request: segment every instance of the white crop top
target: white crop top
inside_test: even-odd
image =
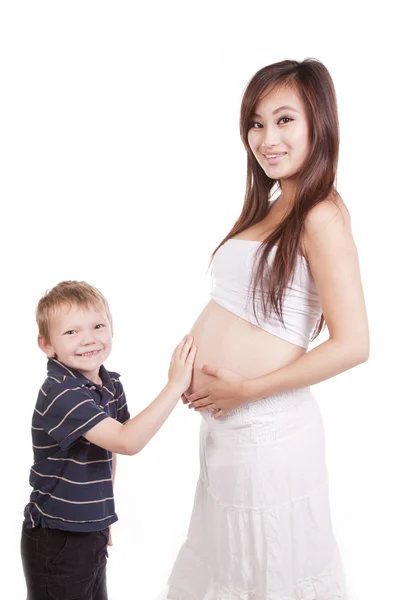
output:
[[[310,337],[321,315],[321,308],[314,280],[310,271],[307,260],[304,256],[298,255],[293,277],[287,288],[282,301],[282,310],[283,326],[273,308],[266,319],[263,313],[261,302],[261,293],[256,294],[255,302],[257,319],[254,314],[252,286],[256,254],[262,242],[257,241],[236,239],[230,239],[219,248],[213,259],[212,266],[212,286],[211,297],[216,303],[249,322],[278,337],[302,347],[308,348]],[[277,247],[273,247],[269,256],[269,261],[273,256]]]

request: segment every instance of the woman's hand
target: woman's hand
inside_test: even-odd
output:
[[[212,417],[219,418],[224,416],[231,410],[238,407],[247,401],[244,388],[245,378],[230,370],[221,368],[215,369],[205,364],[200,371],[205,374],[212,376],[214,380],[196,392],[187,397],[189,404],[188,408],[193,408],[197,411],[212,411]]]
[[[179,395],[183,394],[191,384],[193,371],[193,366],[196,354],[197,348],[193,342],[193,337],[187,334],[176,348],[171,359],[168,375],[169,384],[178,388],[179,390]]]

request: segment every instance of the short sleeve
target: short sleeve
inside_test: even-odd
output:
[[[62,385],[52,386],[46,396],[46,400],[42,405],[43,411],[40,415],[43,429],[57,442],[62,450],[65,450],[72,446],[77,439],[108,416],[101,407],[97,405],[90,394],[89,390],[84,385],[72,380],[65,380]]]
[[[127,402],[124,390],[122,385],[119,380],[115,382],[116,389],[117,405],[117,421],[123,424],[130,419],[130,414],[128,409]]]

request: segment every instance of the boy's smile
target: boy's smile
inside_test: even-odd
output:
[[[95,383],[101,383],[99,375],[99,368],[109,355],[112,347],[112,334],[111,325],[104,310],[99,310],[95,308],[64,305],[57,309],[51,320],[49,336],[49,341],[39,336],[39,345],[49,358],[55,358],[66,366],[78,370],[86,377]]]
[[[102,350],[93,350],[93,351],[82,353],[78,353],[77,356],[84,357],[88,356],[92,356],[97,354]]]

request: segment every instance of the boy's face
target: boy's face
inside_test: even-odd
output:
[[[56,356],[58,361],[81,372],[84,376],[96,383],[101,383],[99,376],[99,368],[109,355],[112,348],[112,334],[111,325],[104,310],[65,305],[57,309],[51,320],[50,327],[50,341],[46,341],[40,336],[38,340],[39,345],[49,358]]]

